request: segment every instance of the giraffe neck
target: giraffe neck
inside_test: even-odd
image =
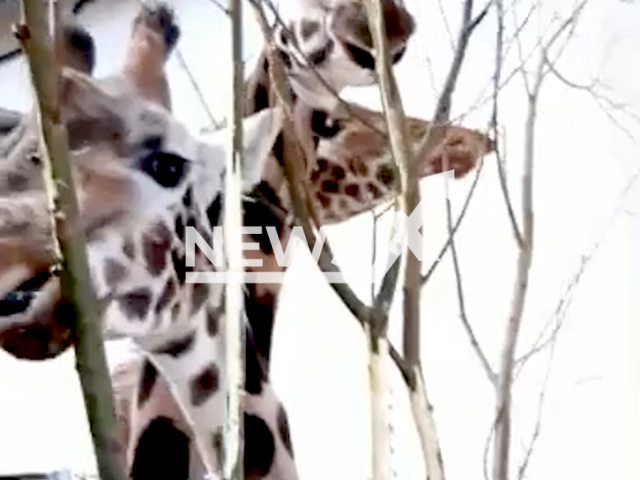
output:
[[[381,145],[371,145],[371,137],[361,144],[361,160],[341,165],[326,158],[341,159],[340,152],[331,151],[331,138],[324,140],[311,130],[323,132],[328,115],[308,109],[297,109],[303,100],[293,94],[293,90],[289,87],[294,103],[295,121],[303,125],[309,125],[308,131],[300,133],[314,136],[308,140],[317,147],[307,169],[309,194],[321,225],[341,222],[383,203],[391,198],[389,186],[395,181],[391,173],[376,175],[380,165],[385,163],[383,158],[373,160],[369,150]],[[277,264],[270,240],[265,232],[267,227],[275,227],[282,247],[286,249],[291,232],[288,222],[292,207],[283,171],[282,135],[279,135],[262,171],[262,181],[251,194],[256,200],[244,202],[244,226],[262,226],[262,234],[246,235],[246,242],[256,242],[261,246],[259,251],[245,251],[245,257],[262,261],[262,267],[249,267],[248,271],[283,272],[287,269]],[[276,283],[267,284],[258,283],[245,285],[245,305],[249,322],[254,332],[257,351],[265,363],[268,373],[273,331],[281,285]],[[269,65],[267,57],[264,51],[245,86],[245,116],[275,106],[268,69]]]

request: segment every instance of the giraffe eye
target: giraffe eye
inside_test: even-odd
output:
[[[341,128],[338,122],[334,122],[333,120],[328,117],[327,113],[322,111],[317,110],[312,113],[312,131],[319,136],[325,138],[331,138],[338,134]]]
[[[164,152],[154,152],[143,158],[140,164],[140,169],[149,175],[161,186],[167,188],[173,188],[178,185],[188,171],[187,161],[183,158],[177,155]]]

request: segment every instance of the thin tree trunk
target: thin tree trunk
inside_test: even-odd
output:
[[[42,155],[44,166],[44,180],[53,210],[53,219],[61,265],[60,277],[62,296],[75,305],[76,319],[76,365],[83,393],[100,476],[102,480],[122,480],[126,478],[121,464],[120,445],[111,383],[106,361],[100,321],[95,294],[92,288],[87,258],[84,234],[79,225],[79,211],[69,163],[66,130],[59,108],[59,91],[60,69],[55,59],[49,30],[47,2],[36,0],[22,0],[22,22],[16,29],[16,36],[21,43],[29,62],[31,78],[37,99]]]
[[[390,441],[388,429],[389,425],[388,412],[388,387],[385,362],[388,356],[388,342],[386,338],[373,333],[372,328],[367,328],[369,347],[369,375],[371,400],[372,437],[373,441],[372,456],[372,479],[387,479],[390,474]]]
[[[243,223],[241,192],[242,156],[243,136],[242,127],[244,88],[242,48],[242,15],[241,0],[232,0],[229,7],[232,27],[233,91],[231,124],[232,128],[232,154],[227,163],[225,206],[225,246],[229,261],[229,272],[234,278],[226,283],[226,325],[228,370],[229,378],[228,406],[225,445],[224,478],[231,480],[244,480],[244,442],[243,421],[245,345],[245,332],[242,315],[243,309],[242,281],[235,276],[243,276],[244,270],[242,266],[242,234],[241,227]]]
[[[537,105],[543,74],[543,63],[541,59],[533,92],[528,92],[528,109],[525,127],[525,148],[524,155],[525,159],[524,172],[522,180],[522,204],[523,226],[522,235],[517,265],[516,279],[514,283],[514,291],[501,360],[501,365],[497,384],[496,421],[496,431],[494,441],[494,453],[493,476],[494,480],[508,480],[511,433],[511,417],[510,413],[512,400],[513,379],[517,342],[522,321],[529,281],[529,273],[532,262],[533,248],[533,166],[535,139],[535,125],[537,114]]]
[[[404,355],[406,363],[413,372],[414,381],[409,386],[412,411],[422,446],[428,477],[432,480],[444,480],[444,475],[442,459],[435,425],[420,368],[420,304],[422,251],[416,251],[406,248],[404,255],[403,291],[404,295],[403,315],[404,319]],[[398,194],[398,204],[408,218],[420,205],[420,194],[418,178],[414,171],[415,163],[409,144],[401,98],[390,65],[385,23],[380,0],[367,0],[365,4],[376,53],[376,68],[383,106],[387,122],[392,153],[400,172],[401,190]],[[386,324],[377,330],[382,338],[386,338]],[[374,437],[374,446],[385,442]],[[414,250],[422,245],[414,245]],[[386,430],[380,435],[387,435]],[[422,227],[418,230],[422,235]],[[382,428],[374,428],[374,432]]]

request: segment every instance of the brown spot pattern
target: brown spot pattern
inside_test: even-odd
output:
[[[211,396],[217,392],[219,385],[219,369],[214,363],[210,363],[196,376],[190,381],[190,391],[191,403],[195,406],[199,406],[206,402]]]
[[[120,307],[125,315],[129,318],[136,318],[140,320],[144,320],[149,310],[152,295],[150,290],[144,287],[132,291],[120,297],[119,302]]]
[[[321,204],[323,208],[328,208],[331,204],[331,199],[319,192],[315,195]]]
[[[171,233],[167,227],[162,223],[158,223],[142,236],[142,252],[149,272],[154,276],[160,275],[165,269],[167,262],[167,256],[171,243]]]
[[[331,173],[332,177],[336,180],[341,180],[345,178],[345,172],[344,168],[338,165],[335,165],[332,169]]]
[[[390,186],[394,182],[395,178],[395,174],[393,168],[387,164],[382,164],[378,169],[376,173],[376,177],[383,185]]]
[[[209,288],[208,284],[204,283],[194,283],[192,289],[192,294],[191,301],[192,299],[191,313],[192,315],[198,312],[207,298],[209,294]]]
[[[360,189],[358,184],[350,184],[345,187],[345,193],[349,196],[356,198],[358,198],[360,193]]]
[[[149,361],[145,359],[138,392],[138,406],[142,406],[148,399],[155,384],[157,379],[157,370]]]
[[[288,452],[292,458],[294,457],[289,425],[287,415],[281,403],[278,408],[277,417],[277,426],[279,434],[284,445]]]
[[[223,310],[224,305],[217,308],[208,307],[206,312],[207,318],[207,332],[211,337],[215,337],[219,332],[219,320]]]
[[[384,195],[383,194],[379,188],[374,184],[370,182],[366,184],[368,189],[372,194],[374,198],[374,199],[378,199],[382,197]]]
[[[224,459],[223,436],[223,432],[221,426],[217,431],[212,434],[212,443],[214,450],[216,453],[219,464],[219,468],[222,469],[224,465]]]
[[[318,32],[320,28],[320,24],[318,22],[309,20],[303,19],[300,25],[300,34],[303,40],[307,40],[308,39],[317,32]]]
[[[177,321],[180,315],[181,311],[181,304],[178,302],[173,305],[171,314],[172,316],[172,321]]]
[[[326,159],[320,158],[317,162],[318,167],[317,170],[320,173],[327,171],[328,167],[328,162]]]
[[[131,237],[127,237],[124,241],[122,248],[124,255],[128,258],[132,260],[135,258],[135,246],[132,238]]]
[[[183,355],[193,348],[193,346],[195,343],[196,337],[195,333],[191,332],[184,337],[170,342],[166,344],[166,345],[155,350],[155,353],[159,354],[168,355],[176,358]]]
[[[156,304],[155,309],[156,314],[160,314],[170,303],[174,297],[176,292],[176,283],[173,277],[170,277],[167,281]]]
[[[339,184],[336,182],[332,180],[326,180],[321,183],[321,188],[323,192],[332,193],[337,193],[339,190]]]
[[[106,259],[104,267],[104,271],[105,281],[108,287],[112,287],[123,280],[127,274],[127,268],[115,259]]]

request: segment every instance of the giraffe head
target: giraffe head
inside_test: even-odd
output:
[[[322,224],[342,222],[356,215],[392,201],[400,185],[399,174],[393,161],[388,139],[386,121],[383,114],[354,104],[342,105],[330,112],[312,108],[303,102],[299,102],[294,106],[293,123],[305,153],[307,176],[306,186],[318,220]],[[479,160],[494,151],[495,145],[491,139],[479,131],[457,126],[432,125],[429,121],[408,117],[407,122],[408,140],[414,151],[413,173],[420,178],[452,170],[456,178],[463,178],[476,167]],[[277,143],[273,155],[266,164],[262,178],[281,200],[283,209],[290,210],[288,194],[280,165],[282,152]],[[426,134],[430,128],[430,139],[427,148],[419,150]]]
[[[358,0],[289,0],[280,10],[282,14],[282,23],[277,22],[274,28],[274,40],[276,48],[282,58],[293,94],[314,107],[331,110],[336,104],[335,95],[348,86],[363,86],[373,84],[375,80],[373,46],[364,4]],[[414,19],[400,2],[395,0],[382,0],[383,11],[391,57],[394,64],[400,61],[404,54],[409,40],[415,29]],[[255,71],[249,81],[249,104],[247,108],[249,113],[265,108],[269,103],[269,85],[267,56],[263,54]]]
[[[127,335],[139,337],[173,328],[200,306],[207,297],[207,285],[185,285],[184,231],[186,226],[194,226],[205,238],[219,221],[225,172],[225,141],[222,133],[205,143],[194,137],[162,107],[129,93],[118,95],[105,91],[97,82],[79,72],[67,69],[63,73],[61,85],[61,112],[67,126],[71,163],[74,173],[81,216],[78,228],[86,237],[92,281],[99,298],[107,300],[103,316],[107,326]],[[24,137],[33,147],[15,146],[10,153],[30,154],[21,161],[30,163],[30,168],[20,173],[28,176],[17,191],[7,184],[0,194],[0,297],[0,312],[3,328],[2,342],[5,348],[36,348],[41,344],[56,349],[56,345],[37,337],[43,332],[21,328],[26,325],[68,327],[69,308],[60,297],[58,278],[48,273],[53,260],[49,213],[35,138],[34,134]],[[258,178],[251,170],[259,170],[280,127],[271,109],[245,120],[247,155],[244,167],[249,178]],[[9,176],[16,162],[2,160],[0,176]],[[34,335],[34,346],[25,341],[25,336]],[[46,350],[40,355],[49,356],[59,352]],[[60,349],[71,339],[64,337]],[[206,261],[201,268],[211,265]]]

